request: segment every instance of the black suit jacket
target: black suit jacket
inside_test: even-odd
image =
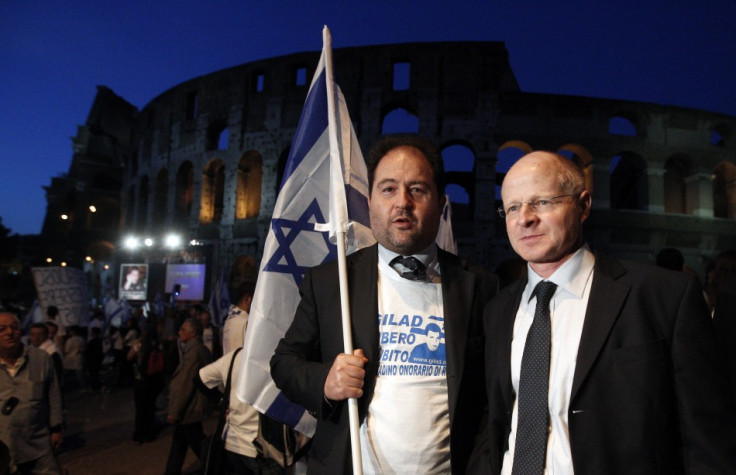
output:
[[[596,255],[593,280],[576,363],[568,414],[572,458],[575,474],[717,474],[736,473],[736,427],[705,303],[696,280],[685,275],[638,263],[623,263],[603,255]],[[485,307],[484,322],[486,336],[486,376],[489,401],[489,421],[484,443],[479,449],[481,464],[477,471],[499,473],[507,447],[514,397],[510,371],[510,352],[514,321],[526,280],[522,279],[503,291]]]
[[[344,351],[343,345],[337,263],[332,262],[309,270],[300,286],[301,299],[292,325],[278,345],[271,361],[271,374],[276,384],[290,400],[302,405],[315,415],[318,422],[309,457],[309,473],[352,474],[348,411],[347,402],[341,401],[330,407],[323,401],[324,383],[335,357]],[[453,472],[463,474],[478,427],[485,398],[483,379],[483,352],[484,340],[481,317],[484,306],[497,290],[496,276],[479,271],[468,271],[458,257],[438,248],[438,257],[442,279],[449,405],[451,424],[451,452]],[[379,330],[377,292],[378,264],[377,245],[353,253],[347,257],[347,266],[354,349],[363,349],[368,360],[363,396],[357,401],[361,423],[373,395],[379,358]]]

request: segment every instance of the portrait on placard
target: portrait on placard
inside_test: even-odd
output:
[[[122,264],[120,271],[119,298],[125,298],[129,300],[145,300],[147,287],[148,264]]]

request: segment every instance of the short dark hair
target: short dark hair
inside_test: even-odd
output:
[[[195,334],[195,336],[199,338],[202,337],[204,329],[202,324],[199,318],[188,318],[181,324],[189,323],[190,327]]]
[[[416,134],[411,134],[404,133],[400,134],[391,134],[383,136],[374,144],[369,153],[367,164],[369,187],[369,194],[372,189],[375,175],[375,171],[382,158],[392,150],[401,147],[411,147],[417,149],[427,160],[433,172],[433,176],[437,191],[440,196],[444,194],[445,182],[443,159],[439,150],[433,142]]]
[[[256,282],[252,281],[243,281],[236,286],[233,290],[231,294],[231,303],[236,304],[245,296],[249,296],[253,297],[255,290]]]
[[[47,316],[52,317],[54,317],[59,314],[58,308],[57,307],[53,305],[49,305],[47,308]]]
[[[43,331],[45,336],[48,337],[49,334],[49,330],[46,324],[42,322],[36,322],[31,325],[31,329],[35,328],[40,329]]]

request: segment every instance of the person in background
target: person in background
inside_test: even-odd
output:
[[[195,380],[198,376],[199,370],[211,362],[211,355],[201,341],[202,331],[201,321],[197,318],[187,318],[181,326],[179,332],[179,343],[181,354],[181,359],[178,366],[173,375],[169,385],[169,400],[167,422],[174,425],[174,432],[166,467],[166,474],[179,474],[189,446],[199,459],[203,437],[204,438],[202,422],[204,418],[206,403],[206,397],[195,387]]]
[[[100,327],[95,326],[90,329],[89,338],[86,345],[85,356],[85,362],[87,370],[89,374],[89,387],[92,392],[96,392],[101,389],[100,374],[104,357],[103,344]]]
[[[243,346],[252,301],[255,290],[255,282],[249,281],[244,281],[238,285],[232,293],[233,301],[230,305],[226,319],[224,324],[222,333],[223,339],[223,352],[227,353],[239,347]]]
[[[134,340],[126,358],[133,363],[134,373],[133,387],[134,391],[135,415],[135,425],[133,439],[136,443],[140,444],[154,440],[156,433],[155,415],[156,411],[156,400],[164,385],[164,355],[161,348],[156,324],[148,323],[139,339]]]
[[[44,323],[38,322],[31,325],[29,332],[29,343],[34,346],[44,351],[51,356],[57,375],[57,377],[60,381],[63,374],[63,368],[61,352],[49,337],[49,327]]]
[[[200,312],[199,316],[203,329],[202,341],[205,346],[210,352],[215,359],[222,356],[222,347],[220,341],[220,332],[218,328],[212,324],[212,319],[208,309],[204,309]]]
[[[199,381],[204,387],[216,392],[218,396],[222,393],[216,389],[225,387],[231,362],[233,362],[229,403],[224,433],[225,437],[225,458],[226,474],[231,475],[248,474],[271,475],[280,475],[286,473],[284,468],[270,458],[261,456],[254,442],[259,430],[259,413],[255,408],[239,400],[236,394],[236,390],[239,385],[242,363],[242,350],[235,355],[233,350],[217,360],[199,370]]]
[[[60,473],[54,454],[61,446],[63,440],[62,433],[63,420],[62,399],[59,381],[50,356],[41,349],[21,344],[21,322],[15,315],[7,312],[0,312],[0,441],[9,448],[11,459],[11,472],[25,474],[37,473],[52,474]]]
[[[64,358],[63,360],[64,374],[63,382],[65,389],[69,381],[69,375],[74,374],[75,383],[79,389],[85,390],[84,365],[85,342],[81,334],[80,327],[73,325],[66,328],[67,332],[67,338],[64,348]]]

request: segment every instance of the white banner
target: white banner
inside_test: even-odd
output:
[[[59,309],[58,322],[62,327],[74,325],[87,326],[89,315],[89,303],[87,281],[84,273],[79,269],[67,267],[33,267],[32,273],[41,308],[45,312],[48,306],[53,305]]]

